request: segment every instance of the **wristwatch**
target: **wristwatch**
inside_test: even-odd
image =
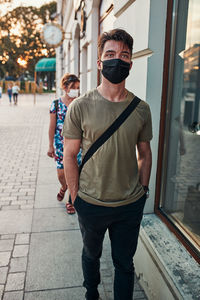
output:
[[[147,198],[149,197],[149,187],[144,185],[142,185],[143,188],[146,194]]]

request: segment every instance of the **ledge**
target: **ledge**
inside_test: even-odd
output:
[[[164,271],[164,275],[165,279],[169,279],[167,283],[168,285],[172,285],[171,290],[176,290],[180,296],[184,299],[199,299],[200,291],[200,269],[198,264],[177,239],[173,233],[169,231],[165,224],[154,214],[145,214],[141,226],[140,237],[152,258],[156,263],[160,270]]]

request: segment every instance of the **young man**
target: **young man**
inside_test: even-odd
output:
[[[147,103],[141,101],[136,108],[121,126],[97,151],[84,165],[79,178],[79,174],[76,159],[81,143],[83,151],[83,157],[89,148],[95,141],[113,122],[130,103],[135,96],[125,88],[125,80],[132,66],[131,58],[132,54],[133,39],[125,30],[115,29],[108,32],[103,33],[99,40],[98,51],[99,57],[97,65],[102,74],[102,83],[93,90],[80,97],[70,105],[64,124],[63,134],[65,138],[64,145],[64,166],[66,178],[72,200],[77,211],[83,240],[82,265],[84,280],[83,284],[86,289],[86,300],[99,300],[98,285],[100,281],[100,274],[99,270],[104,236],[107,228],[110,236],[113,263],[115,268],[114,289],[114,300],[133,300],[134,274],[133,257],[136,250],[140,225],[147,194],[151,168],[151,154],[150,141],[152,137],[151,112]],[[136,148],[138,152],[136,157]]]

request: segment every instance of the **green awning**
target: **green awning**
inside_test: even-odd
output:
[[[39,60],[35,66],[35,71],[38,72],[51,72],[56,71],[56,58],[44,58],[40,60]]]

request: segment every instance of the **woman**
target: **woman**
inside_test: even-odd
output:
[[[61,87],[65,94],[60,98],[52,102],[50,110],[50,114],[49,137],[49,149],[47,153],[48,157],[54,157],[56,162],[58,179],[61,185],[60,190],[57,195],[57,200],[62,201],[65,195],[66,189],[67,191],[67,186],[64,174],[63,157],[63,138],[61,134],[65,117],[68,107],[73,100],[78,97],[80,81],[76,75],[67,73],[62,77],[61,82]],[[75,212],[74,206],[70,202],[66,202],[66,209],[68,214],[74,214]],[[79,153],[77,158],[79,165],[81,161],[81,153]]]

